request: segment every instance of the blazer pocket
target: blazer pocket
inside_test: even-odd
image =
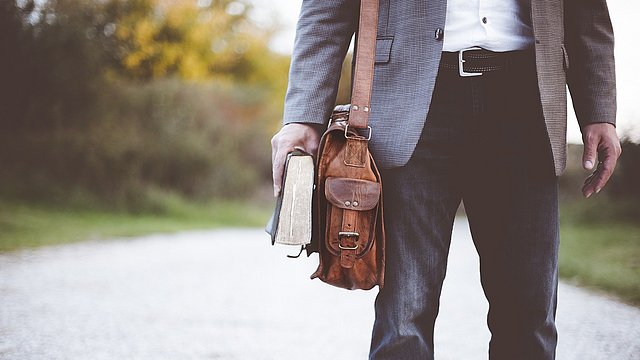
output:
[[[564,44],[561,44],[561,48],[563,56],[563,67],[566,72],[569,68],[569,57],[566,48]]]
[[[385,36],[383,37],[378,37],[376,41],[376,51],[375,62],[376,64],[383,63],[387,63],[390,61],[390,57],[392,45],[394,39],[393,36]]]

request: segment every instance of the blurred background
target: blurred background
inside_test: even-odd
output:
[[[93,239],[225,226],[263,226],[272,210],[270,139],[280,126],[294,26],[301,1],[231,0],[5,0],[0,2],[0,251],[7,252],[29,247]],[[579,132],[573,119],[569,137],[569,168],[561,179],[563,231],[560,274],[566,279],[612,294],[640,306],[640,145],[640,129],[636,98],[640,95],[640,80],[633,68],[638,56],[632,17],[640,8],[634,3],[609,0],[616,34],[620,99],[619,134],[624,139],[623,154],[614,177],[603,193],[587,201],[581,198],[580,188],[586,174],[580,167],[581,149]],[[348,102],[349,83],[342,82],[338,102]],[[348,79],[349,66],[344,66],[344,79]]]

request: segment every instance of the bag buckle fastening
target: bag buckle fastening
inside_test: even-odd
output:
[[[348,133],[349,124],[347,123],[345,126],[344,134],[346,139],[353,138],[358,138],[355,136],[350,136]],[[367,126],[368,133],[366,138],[366,142],[367,141],[371,140],[372,130],[371,126]]]
[[[342,231],[338,233],[338,238],[345,237],[359,237],[359,233],[356,232]],[[359,246],[360,245],[356,245],[352,247],[344,246],[343,245],[339,243],[338,246],[341,250],[357,250]]]
[[[467,61],[463,59],[463,55],[466,51],[477,50],[482,50],[481,48],[477,47],[470,47],[472,48],[468,48],[460,50],[458,54],[459,75],[462,77],[469,77],[480,76],[484,74],[481,72],[465,72],[463,66],[463,64]]]

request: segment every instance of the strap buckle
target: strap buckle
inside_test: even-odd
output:
[[[339,239],[340,238],[345,237],[359,237],[359,233],[357,232],[344,231],[340,231],[338,234]],[[340,243],[339,242],[338,247],[342,250],[357,250],[359,246],[359,245],[352,246],[354,247],[344,246]]]
[[[353,138],[357,138],[354,136],[349,136],[348,131],[349,126],[348,122],[345,126],[344,134],[346,139]],[[367,126],[368,133],[366,139],[368,142],[371,138],[372,134],[372,130],[371,126]]]
[[[465,72],[463,66],[463,64],[467,61],[463,59],[463,54],[467,51],[477,50],[481,50],[481,48],[477,47],[470,47],[472,48],[468,48],[460,50],[458,54],[459,75],[462,77],[469,77],[480,76],[484,74],[481,72]]]

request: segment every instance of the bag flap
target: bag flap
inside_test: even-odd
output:
[[[379,202],[381,191],[381,184],[376,182],[348,178],[328,177],[325,183],[325,195],[328,201],[337,207],[345,209],[363,211],[373,209]]]

